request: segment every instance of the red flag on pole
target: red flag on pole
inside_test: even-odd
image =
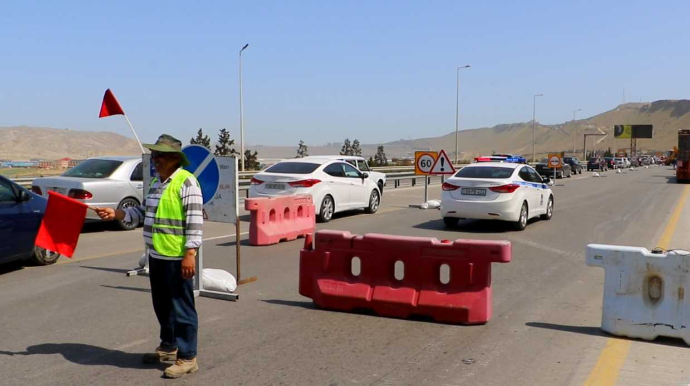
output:
[[[103,98],[102,104],[99,116],[99,118],[107,117],[113,115],[125,115],[124,111],[110,89],[107,89]]]
[[[86,215],[87,205],[83,203],[70,198],[55,192],[49,191],[49,197],[47,206],[35,243],[38,246],[54,252],[56,252],[71,258],[77,245],[78,240]]]

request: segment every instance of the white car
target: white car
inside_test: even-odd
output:
[[[257,174],[252,178],[249,193],[249,198],[260,197],[271,197],[298,194],[310,194],[316,207],[315,211],[319,222],[326,222],[330,221],[334,213],[357,209],[365,209],[367,213],[375,213],[381,204],[381,192],[378,185],[368,177],[367,173],[363,173],[347,162],[326,158],[306,157],[297,159],[282,161]]]
[[[548,185],[549,179],[543,178],[530,166],[519,164],[488,162],[467,165],[446,181],[442,186],[441,211],[444,222],[447,227],[454,227],[460,219],[472,219],[497,220],[513,222],[516,230],[524,230],[529,219],[540,216],[545,220],[551,219],[553,213],[554,203],[553,193]]]
[[[380,192],[383,194],[383,188],[386,183],[386,177],[385,173],[378,172],[372,171],[368,164],[367,160],[363,157],[359,156],[333,155],[327,155],[325,156],[309,156],[303,158],[328,159],[332,159],[344,161],[348,162],[362,172],[368,174],[368,178],[374,181],[379,187]]]
[[[91,206],[95,206],[122,209],[140,205],[143,201],[143,166],[141,157],[130,156],[120,157],[112,156],[108,157],[97,157],[86,160],[73,168],[66,171],[60,176],[36,178],[32,184],[32,192],[47,198],[49,190],[68,196]],[[116,225],[123,230],[131,230],[136,228],[138,224],[115,220]],[[87,218],[101,220],[93,211],[87,211]]]

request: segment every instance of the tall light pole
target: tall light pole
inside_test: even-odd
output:
[[[245,143],[244,139],[243,122],[243,88],[242,65],[242,53],[247,47],[248,49],[249,44],[245,44],[239,52],[239,70],[240,108],[240,114],[241,148],[240,158],[241,162],[241,171],[245,171],[244,153],[244,149]]]
[[[535,94],[533,97],[533,121],[532,119],[533,125],[533,154],[532,161],[536,163],[535,139],[536,141],[536,129],[535,125],[536,119],[536,97],[539,97],[544,95],[542,94]]]
[[[456,98],[456,103],[455,132],[455,164],[458,164],[458,152],[459,144],[458,140],[459,120],[459,95],[460,79],[459,77],[460,69],[466,68],[470,68],[470,65],[463,66],[458,66],[456,70],[457,87]]]
[[[572,130],[573,132],[573,152],[574,154],[576,150],[575,137],[575,126],[576,116],[576,112],[583,110],[581,108],[573,111],[573,124],[574,126]]]

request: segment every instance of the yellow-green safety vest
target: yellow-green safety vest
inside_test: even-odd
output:
[[[172,180],[162,193],[158,205],[152,229],[152,239],[155,250],[162,255],[172,257],[183,257],[186,251],[185,244],[186,244],[185,225],[186,215],[181,197],[180,192],[185,180],[193,174],[181,168],[176,171]],[[154,177],[151,183],[151,187],[158,180]]]

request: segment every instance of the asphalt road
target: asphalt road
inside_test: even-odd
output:
[[[208,385],[536,385],[641,384],[645,374],[666,374],[651,384],[690,384],[690,374],[684,371],[687,347],[675,341],[635,342],[622,359],[622,370],[611,383],[591,381],[595,367],[609,358],[602,354],[611,338],[599,330],[604,270],[585,266],[584,250],[588,243],[598,243],[655,247],[685,187],[676,183],[669,167],[654,167],[620,174],[609,172],[596,179],[590,173],[557,182],[555,214],[551,221],[533,221],[524,232],[515,232],[503,223],[466,221],[456,230],[445,230],[438,211],[407,208],[422,201],[421,188],[388,189],[384,194],[384,204],[376,215],[354,213],[338,216],[330,224],[318,224],[319,229],[347,230],[359,235],[370,232],[451,239],[511,240],[513,248],[513,262],[493,265],[493,319],[483,326],[452,326],[424,320],[400,320],[359,313],[332,312],[318,309],[297,293],[300,240],[267,247],[251,247],[242,239],[242,277],[257,276],[259,281],[240,286],[238,303],[205,298],[196,299],[200,318],[200,372],[173,383]],[[143,248],[140,230],[120,233],[100,224],[92,224],[82,234],[76,257],[49,267],[0,267],[0,324],[3,328],[0,344],[0,385],[78,385],[163,384],[161,368],[141,365],[140,355],[156,347],[158,333],[146,277],[126,277],[124,272],[135,267]],[[204,265],[234,271],[234,226],[208,223],[205,227]],[[690,241],[676,234],[673,247],[690,249]],[[681,220],[677,232],[690,231],[689,220]],[[431,198],[439,197],[439,185],[431,187]]]

